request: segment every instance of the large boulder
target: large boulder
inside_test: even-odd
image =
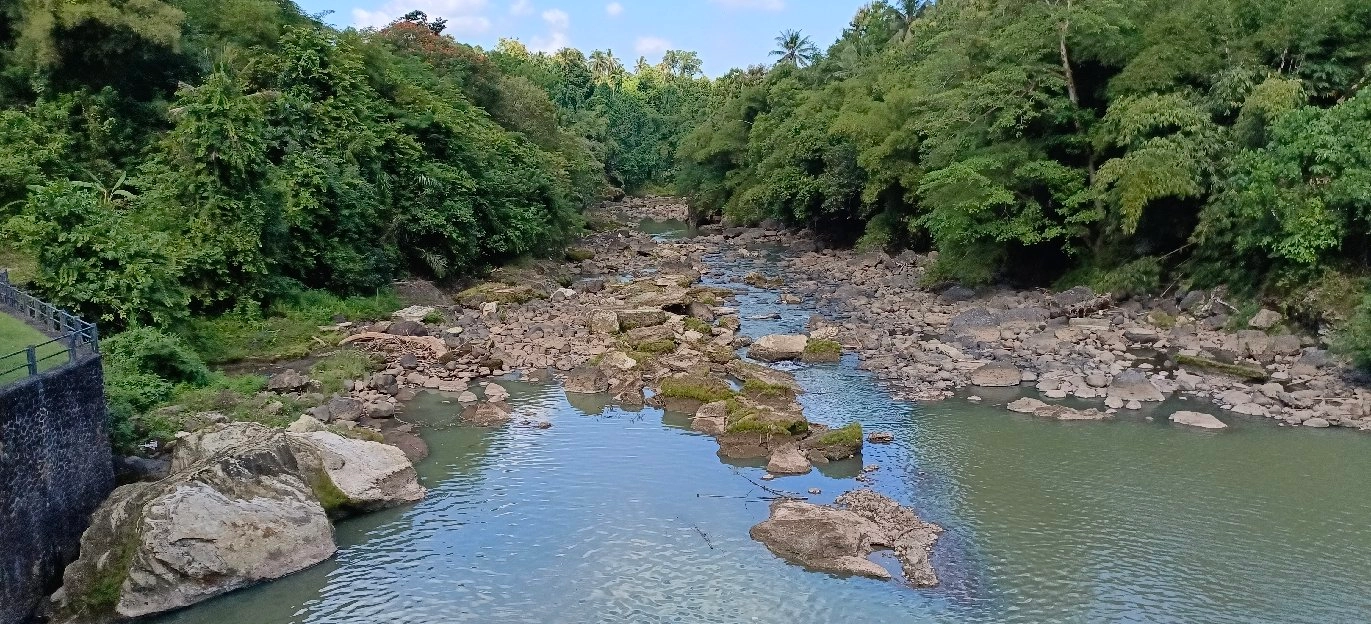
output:
[[[814,570],[887,579],[891,576],[886,569],[868,559],[868,555],[877,550],[892,550],[900,561],[907,582],[918,587],[934,586],[939,583],[928,556],[942,529],[936,525],[924,522],[911,510],[882,495],[869,490],[854,490],[837,498],[833,508],[796,500],[780,500],[772,503],[768,519],[751,528],[750,536],[768,547],[773,553]]]
[[[614,334],[620,331],[620,319],[618,314],[613,311],[603,310],[592,312],[587,320],[587,325],[592,332],[603,334]]]
[[[970,378],[973,385],[981,387],[1009,387],[1019,385],[1022,380],[1022,373],[1019,368],[1009,362],[992,362],[983,365],[972,371]]]
[[[1094,409],[1081,410],[1061,405],[1049,404],[1037,399],[1029,397],[1023,397],[1010,403],[1005,407],[1010,411],[1063,421],[1089,421],[1110,419],[1113,415]]]
[[[772,452],[766,467],[767,471],[773,474],[805,474],[811,471],[812,467],[810,460],[797,447],[785,447]]]
[[[1189,411],[1180,411],[1170,415],[1169,420],[1178,424],[1208,429],[1224,429],[1229,427],[1211,414]]]
[[[468,405],[463,409],[462,418],[471,424],[482,427],[493,427],[505,425],[512,419],[512,407],[502,402],[486,401]]]
[[[754,359],[770,362],[799,359],[803,355],[808,343],[808,337],[804,335],[794,335],[774,334],[760,338],[749,347],[748,356]]]
[[[312,385],[313,380],[292,369],[287,369],[283,371],[275,374],[270,377],[267,384],[267,389],[271,391],[284,393],[289,392],[294,392],[306,389]]]
[[[96,622],[145,617],[182,608],[237,589],[297,572],[329,558],[336,550],[328,512],[373,509],[416,500],[424,495],[412,467],[399,450],[379,443],[346,439],[328,432],[295,434],[248,423],[236,423],[205,428],[188,436],[175,450],[172,475],[157,482],[128,484],[116,490],[92,515],[90,527],[81,538],[81,557],[66,569],[62,588],[52,597],[51,610],[55,622]]]
[[[1248,326],[1260,330],[1268,330],[1280,323],[1284,317],[1279,313],[1269,309],[1263,308],[1249,320]]]
[[[1144,373],[1135,369],[1128,369],[1116,375],[1106,390],[1109,397],[1114,397],[1124,401],[1136,401],[1157,402],[1165,400],[1165,395],[1147,377]]]
[[[659,308],[639,308],[641,309],[623,310],[618,312],[617,316],[622,330],[627,331],[638,328],[660,325],[666,322],[668,318],[667,313]]]
[[[593,394],[607,392],[610,384],[609,379],[600,368],[590,365],[583,365],[567,373],[564,382],[564,388],[567,392],[579,394]]]

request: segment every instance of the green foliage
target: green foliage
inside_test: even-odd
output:
[[[274,361],[302,358],[316,350],[328,346],[319,336],[321,327],[334,325],[336,317],[353,322],[388,318],[395,311],[403,307],[395,296],[388,291],[380,291],[376,295],[343,297],[319,290],[295,290],[280,299],[264,312],[236,312],[210,318],[197,318],[186,324],[184,333],[188,341],[207,362],[219,364],[249,360]]]
[[[309,376],[320,383],[320,391],[326,394],[343,392],[345,381],[362,379],[381,368],[384,363],[375,356],[358,351],[346,349],[324,357],[310,366]]]
[[[862,441],[862,428],[860,423],[854,422],[843,427],[831,430],[825,433],[818,438],[817,443],[824,446],[860,446]]]
[[[790,397],[794,398],[794,392],[791,388],[784,385],[773,384],[757,379],[749,379],[744,382],[742,389],[742,393],[747,396],[756,398],[773,399]]]
[[[139,328],[123,332],[102,342],[102,352],[106,366],[112,371],[128,372],[139,374],[153,375],[173,384],[205,385],[211,373],[204,362],[179,337],[151,328]]]
[[[1099,267],[1087,264],[1064,275],[1054,286],[1057,290],[1065,290],[1080,285],[1084,285],[1099,293],[1109,293],[1120,296],[1150,294],[1160,290],[1163,268],[1160,259],[1153,257],[1142,257],[1111,268]]]
[[[1338,350],[1351,356],[1356,365],[1365,370],[1371,370],[1371,296],[1366,296],[1356,308],[1349,321],[1340,331],[1337,336],[1336,345]]]
[[[660,395],[666,398],[675,398],[695,400],[704,403],[709,403],[731,399],[735,393],[722,381],[714,379],[682,377],[664,379],[661,383]]]
[[[707,322],[694,317],[686,317],[684,320],[684,325],[685,329],[698,332],[706,336],[710,336],[712,332],[712,326]]]

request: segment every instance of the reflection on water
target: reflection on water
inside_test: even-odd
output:
[[[847,358],[842,365],[801,367],[796,375],[808,391],[802,399],[812,419],[836,425],[858,419],[867,429],[893,432],[896,443],[868,446],[860,460],[767,484],[791,492],[821,488],[821,503],[852,487],[861,463],[878,464],[873,486],[948,528],[935,557],[944,586],[918,592],[888,582],[811,573],[777,559],[747,536],[747,529],[767,516],[766,493],[754,485],[763,472],[757,462],[733,464],[718,460],[713,440],[690,431],[687,418],[649,408],[629,413],[596,397],[566,395],[554,385],[509,383],[518,417],[552,421],[553,428],[478,429],[455,423],[460,406],[441,395],[425,394],[408,407],[408,417],[425,422],[432,456],[418,467],[430,495],[417,505],[342,522],[338,527],[339,557],[297,576],[228,596],[160,620],[180,624],[536,622],[880,622],[1029,623],[1052,622],[1364,622],[1371,606],[1371,534],[1364,528],[1371,511],[1371,441],[1343,430],[1282,431],[1263,422],[1239,420],[1229,432],[1191,431],[1134,413],[1106,423],[1056,423],[958,400],[918,407],[894,402]],[[808,312],[775,304],[775,294],[751,290],[739,300],[745,315],[779,310],[781,319],[744,323],[752,335],[802,329]],[[986,403],[1002,403],[1012,396],[986,394]]]

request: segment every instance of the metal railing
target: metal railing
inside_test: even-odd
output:
[[[96,325],[40,300],[15,287],[10,283],[7,270],[0,270],[0,310],[27,322],[49,334],[58,334],[57,338],[5,355],[0,355],[0,385],[29,376],[35,376],[54,365],[53,360],[64,356],[67,362],[76,362],[83,354],[99,352],[98,331]]]

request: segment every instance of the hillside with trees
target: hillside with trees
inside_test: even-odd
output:
[[[944,283],[1041,285],[1086,283],[1111,292],[1161,292],[1178,284],[1227,287],[1245,297],[1278,296],[1295,316],[1315,325],[1361,298],[1371,227],[1371,96],[1362,91],[1371,74],[1371,5],[1357,0],[1124,2],[1109,0],[905,0],[875,3],[861,10],[839,40],[820,56],[795,32],[778,37],[774,70],[746,76],[719,108],[681,144],[679,181],[701,209],[744,223],[772,219],[812,229],[836,243],[886,250],[938,250],[937,274]]]

